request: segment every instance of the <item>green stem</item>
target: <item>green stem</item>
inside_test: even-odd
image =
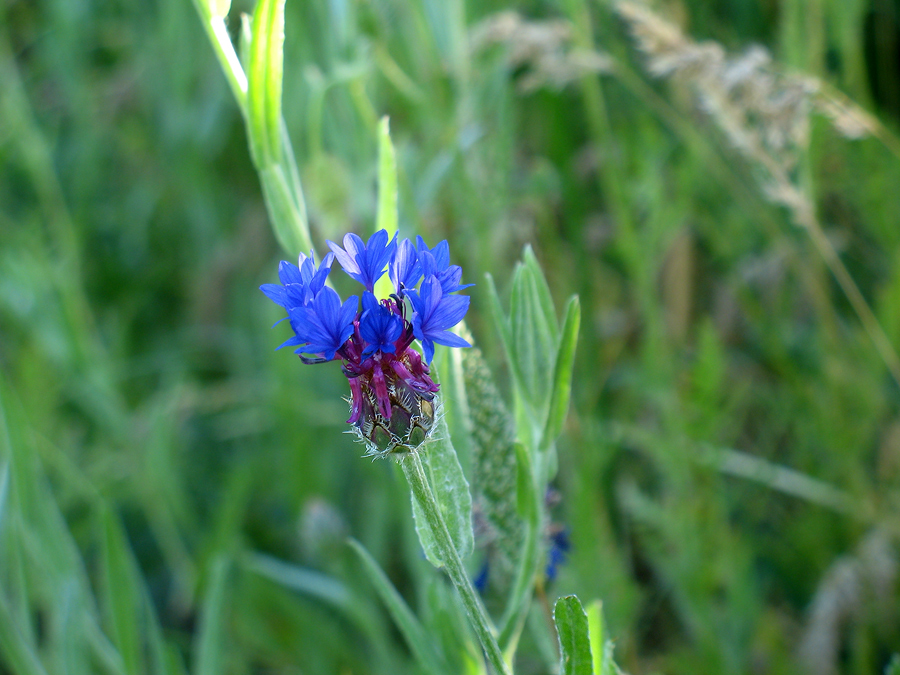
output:
[[[248,87],[247,78],[236,53],[223,19],[211,16],[207,8],[198,0],[194,3],[213,48],[242,114],[246,117],[247,111],[247,95]]]
[[[427,480],[419,453],[413,452],[404,458],[401,464],[414,497],[419,505],[431,530],[445,569],[456,587],[475,631],[481,643],[488,661],[496,673],[503,675],[512,675],[511,670],[504,660],[495,635],[492,623],[480,599],[471,582],[438,507],[435,497]]]

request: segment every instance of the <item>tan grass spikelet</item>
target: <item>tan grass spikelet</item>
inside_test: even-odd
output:
[[[597,51],[572,48],[573,33],[571,24],[564,20],[529,21],[514,11],[504,11],[487,17],[473,28],[470,34],[470,49],[474,54],[499,43],[507,48],[506,63],[509,68],[525,68],[526,72],[518,78],[517,86],[520,93],[528,93],[542,88],[561,89],[585,75],[611,72],[614,61],[607,55]]]

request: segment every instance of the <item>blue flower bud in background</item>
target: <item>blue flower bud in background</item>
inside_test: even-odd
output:
[[[329,241],[331,251],[317,269],[311,256],[301,255],[298,267],[283,261],[279,267],[280,284],[264,284],[259,290],[285,310],[294,335],[278,347],[292,346],[303,361],[309,364],[340,360],[351,390],[349,423],[368,447],[367,455],[378,456],[414,450],[426,439],[434,424],[438,386],[431,378],[429,368],[436,344],[469,348],[469,342],[449,331],[462,320],[468,310],[470,298],[453,294],[469,286],[460,284],[462,269],[449,263],[449,246],[445,240],[430,250],[419,236],[416,247],[406,238],[398,244],[396,236],[390,242],[386,230],[379,230],[365,243],[354,233],[344,236],[343,248]],[[345,301],[325,283],[335,257],[349,276],[364,286],[361,304],[359,296],[351,296]],[[379,300],[374,294],[374,286],[388,268],[396,293]],[[411,346],[416,338],[421,342],[425,359]]]

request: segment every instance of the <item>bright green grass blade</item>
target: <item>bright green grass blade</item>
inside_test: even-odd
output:
[[[397,172],[396,155],[390,135],[389,117],[383,116],[379,125],[379,185],[377,223],[376,230],[386,229],[390,238],[397,231],[398,211]]]
[[[384,603],[415,657],[426,669],[428,673],[448,673],[442,659],[436,651],[433,642],[409,607],[377,563],[361,543],[353,539],[347,540],[363,563],[367,575]]]
[[[140,592],[137,586],[135,576],[135,564],[125,535],[120,524],[109,508],[102,508],[101,517],[103,534],[102,539],[102,556],[104,579],[104,603],[107,617],[110,624],[112,640],[122,658],[125,670],[129,673],[140,673],[144,671],[141,649],[142,642],[139,618],[142,612]]]
[[[607,675],[604,656],[605,656],[604,641],[605,628],[602,611],[602,602],[597,600],[589,604],[587,611],[587,616],[594,675]]]
[[[593,675],[593,660],[588,629],[588,618],[580,601],[575,595],[559,598],[556,603],[553,615],[559,637],[560,655],[560,674],[565,675]]]
[[[220,675],[226,662],[225,657],[226,642],[225,625],[225,616],[226,594],[231,563],[227,557],[220,555],[212,563],[207,587],[201,611],[200,624],[194,645],[194,656],[192,672],[196,675]]]
[[[580,304],[577,296],[573,296],[567,303],[561,338],[554,368],[547,422],[543,431],[542,445],[547,448],[560,434],[568,410],[570,397],[575,354],[580,324]]]
[[[379,154],[378,189],[378,199],[376,231],[383,229],[387,231],[389,239],[397,232],[398,224],[398,204],[396,156],[390,136],[389,119],[386,115],[381,119],[378,130]],[[393,289],[389,278],[386,274],[378,280],[375,286],[375,295],[379,298],[387,298]]]
[[[430,488],[434,493],[437,504],[460,558],[465,560],[474,550],[474,538],[472,522],[472,500],[469,486],[452,443],[444,414],[438,409],[435,427],[430,438],[418,447]],[[417,534],[427,558],[435,566],[440,568],[443,564],[430,528],[415,498],[411,499]],[[404,472],[411,471],[411,463],[400,462]]]

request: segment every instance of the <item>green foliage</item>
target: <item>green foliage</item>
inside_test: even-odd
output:
[[[560,651],[560,672],[565,675],[594,675],[591,639],[589,634],[588,617],[581,603],[576,596],[567,596],[557,599],[554,609],[553,616],[558,635]]]
[[[461,558],[465,559],[471,554],[474,544],[472,521],[472,500],[468,484],[449,435],[446,421],[439,411],[435,427],[431,435],[419,448],[426,476],[437,501],[443,519],[450,533],[455,547]],[[416,529],[425,555],[434,566],[441,568],[445,563],[435,542],[431,527],[427,521],[418,502],[413,498],[412,505]],[[400,460],[404,472],[411,471],[409,462]]]
[[[388,610],[410,649],[420,663],[433,673],[448,672],[447,667],[442,661],[440,654],[436,652],[428,634],[377,563],[360,543],[350,539],[350,544],[359,556],[365,571]]]

